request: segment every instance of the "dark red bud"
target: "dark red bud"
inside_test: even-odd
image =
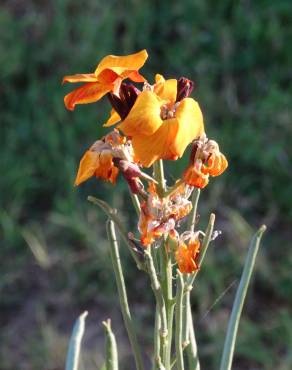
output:
[[[177,85],[177,93],[176,102],[178,102],[187,97],[189,97],[193,89],[194,85],[193,81],[190,80],[184,77],[182,77],[178,80]]]
[[[198,143],[195,141],[194,140],[192,147],[190,157],[190,162],[193,164],[195,160],[196,155],[198,148]]]
[[[119,96],[116,95],[112,93],[108,93],[107,95],[111,104],[114,109],[120,116],[122,120],[125,119],[128,114],[132,108],[140,92],[141,91],[134,86],[135,85],[130,84],[122,83],[119,92]]]
[[[107,96],[114,110],[118,113],[122,120],[123,119],[125,118],[127,114],[126,112],[126,108],[124,105],[123,101],[117,96],[112,93],[108,93]]]

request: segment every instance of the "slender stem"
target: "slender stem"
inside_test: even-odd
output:
[[[202,244],[199,260],[199,266],[201,266],[207,251],[210,241],[211,241],[214,227],[215,219],[215,214],[212,213],[210,216],[209,221]],[[199,270],[198,270],[188,276],[187,281],[186,287],[187,289],[191,289]]]
[[[177,291],[176,296],[175,319],[175,346],[176,350],[177,366],[177,370],[184,370],[183,352],[182,339],[182,310],[184,287],[184,282],[182,274],[178,269],[177,271]]]
[[[156,299],[156,302],[159,308],[159,313],[161,321],[160,334],[160,344],[161,342],[160,354],[163,366],[165,364],[165,360],[167,340],[167,336],[168,332],[167,323],[166,308],[161,286],[158,280],[157,275],[150,250],[148,247],[145,251],[145,257],[148,269],[148,272],[150,276],[152,288]]]
[[[188,289],[183,296],[182,311],[182,341],[183,349],[187,347],[189,343],[189,324],[190,326],[189,319],[187,310],[188,308],[188,303],[190,300],[190,292]],[[184,276],[184,281],[186,281],[185,277]]]
[[[163,162],[162,160],[158,160],[153,164],[154,176],[155,179],[158,183],[158,191],[160,196],[163,198],[166,185],[165,181],[164,172]]]
[[[183,297],[183,329],[182,333],[183,339],[182,337],[183,346],[184,348],[188,346],[189,342],[189,329],[190,325],[188,312],[188,306],[190,306],[190,290],[187,290]],[[197,210],[198,202],[200,194],[200,189],[196,188],[194,188],[192,196],[192,209],[188,217],[187,230],[190,231],[194,231],[195,223],[196,222]],[[184,275],[184,281],[187,282],[188,275]]]
[[[173,317],[174,309],[174,305],[172,293],[172,264],[171,255],[167,251],[166,246],[166,242],[167,241],[163,240],[159,249],[160,265],[160,281],[166,308],[167,319],[168,335],[166,354],[166,360],[165,365],[166,369],[169,369],[170,365],[171,358],[172,338]]]
[[[171,360],[172,338],[173,321],[174,309],[174,305],[172,287],[173,274],[172,273],[172,263],[171,256],[170,253],[167,257],[166,270],[166,288],[167,286],[166,295],[166,308],[167,312],[168,334],[167,351],[166,360],[166,368],[169,369]]]
[[[127,246],[129,251],[134,259],[137,265],[138,269],[143,270],[145,270],[143,262],[141,261],[135,251],[135,246],[129,239],[126,231],[118,216],[117,215],[117,211],[109,206],[107,203],[99,199],[92,196],[88,196],[88,201],[100,207],[105,213],[116,225],[122,238]]]
[[[155,317],[154,337],[154,353],[153,366],[153,370],[157,370],[159,362],[161,361],[160,354],[160,337],[161,323],[160,312],[158,304],[156,304]]]
[[[107,232],[110,243],[110,250],[113,267],[118,290],[119,297],[121,309],[124,321],[130,342],[134,355],[137,370],[143,370],[144,368],[140,349],[138,343],[129,307],[125,283],[122,268],[119,252],[119,249],[116,237],[114,222],[111,220],[107,220]]]
[[[192,231],[194,231],[195,224],[196,220],[197,212],[197,207],[200,194],[200,189],[196,188],[194,188],[192,196],[192,209],[188,218],[187,229],[187,230]]]
[[[170,369],[171,356],[172,342],[172,332],[173,322],[174,306],[172,288],[172,281],[173,277],[171,255],[167,252],[165,244],[165,240],[164,239],[160,247],[160,272],[161,278],[160,278],[165,302],[167,315],[168,337],[167,344],[166,359],[165,366],[167,370]],[[163,161],[161,160],[155,162],[153,167],[154,169],[154,176],[159,185],[160,195],[161,197],[166,196],[166,184],[164,174]]]
[[[199,370],[199,363],[197,357],[197,347],[192,319],[192,316],[188,314],[187,319],[186,325],[184,328],[184,338],[188,336],[186,352],[187,352],[189,360],[192,364],[192,368],[195,370]],[[199,266],[201,266],[207,251],[210,242],[212,238],[215,220],[215,215],[211,213],[209,221],[202,244],[200,256],[199,261]],[[185,278],[185,289],[186,291],[184,299],[185,305],[190,307],[190,292],[192,288],[193,284],[198,273],[196,270],[194,273]],[[188,332],[186,332],[187,328],[185,327],[189,327]],[[195,363],[197,367],[193,367]],[[190,342],[188,345],[188,340]]]
[[[172,195],[176,191],[178,187],[182,185],[184,182],[184,180],[182,179],[178,180],[177,180],[174,185],[167,190],[165,191],[164,195],[165,197],[168,196]]]
[[[200,370],[200,365],[198,357],[197,344],[195,336],[194,326],[193,321],[191,308],[190,299],[190,294],[187,303],[187,312],[188,320],[189,338],[190,342],[186,348],[186,351],[188,358],[189,369],[196,370]]]
[[[137,194],[133,194],[129,188],[129,190],[132,201],[134,207],[138,217],[140,216],[141,209],[140,206],[139,198],[138,198]]]
[[[262,235],[266,231],[266,226],[262,225],[253,237],[251,241],[250,245],[244,266],[241,278],[236,294],[231,314],[228,325],[227,332],[224,345],[223,354],[221,360],[220,370],[230,370],[232,365],[233,358],[235,345],[238,329],[240,318],[242,312],[243,306],[250,280],[253,270]]]
[[[114,333],[112,332],[111,325],[111,320],[109,319],[106,321],[102,322],[103,325],[105,329],[106,337],[106,370],[118,370],[118,356],[117,345]]]

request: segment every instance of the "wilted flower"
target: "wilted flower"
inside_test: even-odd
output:
[[[160,75],[156,75],[156,83],[152,86],[146,83],[143,91],[137,95],[136,100],[132,108],[122,122],[118,127],[124,134],[131,138],[136,160],[140,162],[143,166],[150,167],[157,159],[176,159],[182,156],[187,145],[204,132],[203,116],[198,103],[194,100],[186,96],[191,93],[192,82],[186,79],[178,84],[178,81],[174,79],[166,80]]]
[[[112,92],[118,95],[121,83],[124,79],[128,78],[135,82],[143,82],[145,81],[144,77],[140,75],[138,71],[144,64],[148,56],[146,50],[139,51],[140,52],[126,56],[118,56],[110,55],[105,57],[98,65],[94,73],[86,74],[78,74],[64,77],[62,82],[69,82],[73,83],[80,82],[84,82],[86,83],[65,96],[64,101],[66,108],[70,110],[74,110],[76,104],[85,104],[94,102],[100,99],[109,92]]]
[[[75,182],[76,186],[93,176],[101,178],[114,184],[119,171],[119,169],[114,162],[114,157],[128,161],[132,161],[132,155],[133,157],[132,148],[130,142],[120,135],[117,130],[115,130],[105,136],[100,140],[96,141],[85,153],[81,160]]]
[[[199,265],[198,261],[200,248],[201,244],[199,238],[199,232],[193,233],[187,232],[182,234],[179,238],[178,245],[177,249],[175,253],[175,256],[180,272],[185,273],[191,273],[199,269]]]
[[[180,186],[172,195],[164,198],[160,198],[157,193],[155,184],[151,183],[149,187],[149,194],[147,200],[142,202],[141,207],[141,212],[138,227],[142,237],[140,238],[142,245],[147,246],[153,243],[153,242],[164,234],[170,232],[175,228],[177,222],[186,216],[192,210],[192,204],[188,199],[191,193],[190,187],[184,185]]]
[[[183,175],[183,178],[186,184],[199,188],[204,188],[208,184],[209,180],[209,176],[218,176],[223,173],[226,169],[228,165],[226,158],[219,150],[219,146],[216,141],[207,139],[206,135],[204,133],[198,140],[194,141],[191,157],[190,165],[188,166]]]

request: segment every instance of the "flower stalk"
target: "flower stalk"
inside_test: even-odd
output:
[[[156,304],[155,317],[154,336],[154,351],[153,358],[153,370],[157,370],[159,367],[160,362],[161,364],[160,349],[160,339],[161,325],[160,310],[158,304]]]
[[[166,311],[165,303],[161,286],[158,280],[157,275],[150,250],[146,248],[145,253],[145,257],[149,275],[151,280],[151,284],[156,300],[159,309],[160,325],[160,330],[159,328],[160,336],[160,355],[162,364],[165,364],[166,353],[166,349],[168,337],[168,331]]]
[[[215,220],[215,214],[212,213],[210,216],[208,225],[206,229],[202,244],[199,260],[199,266],[201,266],[205,257],[208,247],[212,239],[213,232]],[[198,270],[191,274],[189,275],[187,279],[186,285],[186,289],[192,289],[192,287],[199,270]]]
[[[166,241],[164,237],[161,242],[160,249],[160,277],[163,294],[166,307],[167,319],[167,323],[168,333],[165,363],[166,370],[170,368],[171,359],[172,341],[173,318],[174,312],[173,290],[172,283],[173,278],[172,261],[170,253],[167,252],[166,247]],[[154,173],[154,177],[158,184],[160,191],[160,195],[165,197],[166,183],[164,175],[164,170],[163,161],[159,160],[153,164]]]
[[[178,269],[177,272],[177,280],[176,278],[177,286],[176,298],[175,311],[175,340],[176,356],[177,362],[176,360],[177,370],[184,370],[183,348],[182,337],[183,312],[183,300],[184,286],[184,282],[182,274]]]
[[[188,362],[188,367],[189,369],[200,370],[200,365],[198,355],[198,351],[193,321],[191,308],[190,299],[190,291],[185,294],[188,295],[186,302],[187,306],[187,316],[188,328],[189,342],[185,350],[187,354]]]
[[[117,285],[120,303],[122,314],[129,339],[133,352],[135,360],[136,368],[138,370],[144,370],[140,348],[138,344],[137,338],[134,326],[129,307],[126,289],[122,268],[119,252],[119,249],[113,220],[108,220],[106,226],[107,230],[108,238],[110,242],[110,251],[113,268]]]

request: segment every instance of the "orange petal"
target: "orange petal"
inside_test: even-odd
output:
[[[204,131],[204,126],[202,113],[200,108],[198,104],[194,99],[190,98],[184,98],[181,102],[176,111],[176,118],[179,124],[178,130],[173,142],[171,150],[179,157],[182,156],[188,144],[196,138],[200,136]]]
[[[109,127],[115,124],[121,120],[121,119],[118,113],[113,109],[112,108],[110,115],[110,116],[107,121],[102,125],[105,127]]]
[[[91,177],[95,174],[99,161],[99,153],[93,151],[87,150],[89,151],[86,151],[81,160],[79,166],[78,172],[75,181],[75,186],[77,186]]]
[[[147,51],[145,49],[137,53],[126,56],[117,56],[111,55],[104,57],[97,67],[95,71],[96,76],[98,76],[103,70],[107,68],[112,69],[115,67],[120,67],[125,70],[132,70],[130,71],[138,70],[143,66],[145,62],[148,57]]]
[[[114,69],[107,68],[103,70],[102,70],[98,76],[98,81],[101,83],[106,84],[110,83],[114,83],[117,78],[119,78],[120,74],[113,70]]]
[[[219,155],[215,155],[213,159],[211,155],[210,159],[212,159],[212,163],[213,161],[212,165],[209,169],[209,173],[210,175],[215,177],[220,175],[225,171],[228,166],[228,163],[225,156],[221,153],[217,154]]]
[[[76,75],[72,75],[66,76],[64,77],[62,83],[69,82],[73,83],[84,82],[96,82],[97,80],[96,75],[94,74],[74,74]]]
[[[176,119],[170,119],[163,121],[161,126],[154,134],[150,135],[137,135],[132,137],[132,143],[135,155],[135,160],[140,161],[143,166],[148,167],[152,165],[156,160],[161,159],[177,159],[177,155],[173,152],[172,147],[172,143],[176,136],[178,128],[178,123]]]
[[[133,107],[128,115],[123,122],[119,125],[119,129],[127,136],[144,135],[150,135],[159,129],[163,122],[160,116],[160,107],[161,103],[157,97],[153,92],[148,91],[144,91],[138,95],[137,99]]]
[[[98,165],[95,172],[95,176],[98,178],[101,178],[112,183],[113,184],[115,184],[117,176],[119,171],[117,167],[115,167],[112,160],[113,158],[110,152],[108,151],[104,151],[100,154],[99,158]]]
[[[185,182],[185,183],[191,186],[196,187],[201,189],[207,186],[209,182],[209,175],[201,172],[198,172],[194,166],[191,165],[184,171],[183,178]]]
[[[145,80],[143,76],[139,74],[136,70],[128,69],[126,69],[122,67],[110,67],[112,68],[107,68],[101,71],[97,78],[99,82],[104,83],[113,83],[118,77],[122,80],[128,78],[135,82],[144,82]]]
[[[134,82],[145,82],[145,78],[138,72],[137,71],[133,71],[129,73],[128,78]]]
[[[154,86],[154,92],[163,100],[165,100],[174,103],[176,99],[177,93],[177,81],[176,79],[172,79],[164,80],[163,76],[157,74],[155,79],[158,81]]]
[[[94,102],[98,100],[111,90],[112,86],[110,85],[105,85],[98,82],[89,82],[74,90],[68,94],[64,97],[64,101],[66,108],[70,110],[74,110],[76,104],[85,104]]]
[[[156,84],[165,82],[165,79],[164,79],[163,75],[160,74],[156,74],[155,77],[155,82]]]

